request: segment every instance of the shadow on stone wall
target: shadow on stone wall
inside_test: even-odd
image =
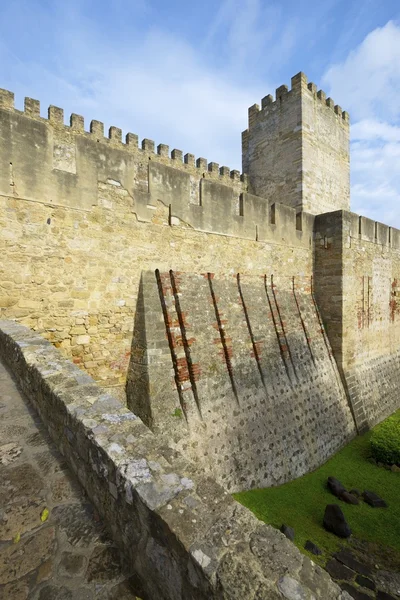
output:
[[[152,424],[152,416],[150,396],[149,374],[148,365],[148,348],[146,335],[145,316],[146,307],[145,306],[143,286],[143,278],[141,275],[139,284],[133,331],[130,360],[128,370],[128,374],[126,386],[126,393],[128,406],[135,414],[139,416],[149,428]]]

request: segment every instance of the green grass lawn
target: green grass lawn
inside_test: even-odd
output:
[[[320,558],[313,556],[313,560],[324,564],[329,556],[347,542],[324,530],[322,523],[326,504],[337,503],[342,509],[355,537],[384,546],[389,546],[400,556],[400,473],[391,472],[368,461],[371,454],[369,442],[371,431],[356,438],[327,462],[315,471],[279,487],[255,490],[234,494],[235,499],[250,509],[260,519],[279,529],[284,522],[295,529],[295,544],[305,553],[304,546],[307,539],[317,544],[324,553]],[[334,476],[349,490],[354,488],[373,491],[387,501],[388,508],[372,508],[361,500],[359,506],[349,505],[336,498],[327,488],[327,480],[328,476]],[[400,419],[400,410],[395,415]]]

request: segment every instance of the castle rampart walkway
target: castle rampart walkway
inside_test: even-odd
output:
[[[136,600],[128,581],[121,571],[118,552],[106,535],[95,511],[88,501],[82,489],[70,472],[63,458],[50,440],[40,419],[19,390],[6,368],[0,362],[0,599],[8,600]]]

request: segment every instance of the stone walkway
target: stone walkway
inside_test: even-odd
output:
[[[95,600],[135,600],[135,595],[126,576],[122,573],[119,553],[108,538],[96,513],[48,436],[45,427],[16,386],[8,372],[0,362],[0,600]]]

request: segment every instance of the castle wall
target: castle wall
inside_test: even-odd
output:
[[[297,218],[294,210],[282,205],[271,207],[262,199],[248,194],[245,176],[201,159],[195,162],[194,157],[174,151],[169,155],[167,146],[159,145],[155,155],[153,142],[144,139],[140,150],[135,135],[129,133],[124,144],[121,140],[121,131],[110,127],[109,138],[104,138],[102,123],[91,122],[91,132],[85,132],[82,117],[71,116],[71,126],[65,126],[61,109],[49,108],[49,119],[40,118],[38,102],[26,99],[24,112],[14,109],[12,94],[2,91],[0,95],[0,240],[0,306],[3,317],[15,319],[41,333],[104,385],[123,385],[126,377],[141,272],[147,269],[261,273],[266,269],[291,275],[312,272],[312,216],[304,214]]]
[[[292,78],[291,89],[284,85],[277,88],[275,102],[270,94],[262,99],[261,108],[256,104],[249,108],[249,127],[242,135],[243,169],[248,175],[250,188],[253,193],[266,198],[271,202],[282,202],[298,210],[303,210],[315,214],[350,208],[349,120],[348,114],[337,105],[312,83],[307,83],[307,78],[302,72]]]
[[[143,300],[136,318],[127,388],[127,398],[129,407],[155,430],[168,434],[170,441],[187,456],[199,463],[230,491],[281,484],[316,468],[350,439],[355,432],[353,418],[311,290],[311,277],[260,276],[256,278],[243,275],[189,274],[180,272],[160,273],[143,273],[141,287]]]
[[[359,430],[371,427],[400,407],[398,392],[400,382],[400,308],[398,303],[400,267],[400,231],[345,211],[316,217],[315,277],[317,298],[338,363],[345,380]]]
[[[128,132],[123,144],[121,130],[112,126],[106,139],[103,124],[93,120],[87,133],[81,116],[73,114],[67,127],[61,108],[49,107],[48,119],[41,118],[39,102],[26,98],[24,111],[15,110],[13,94],[0,89],[0,308],[2,317],[17,320],[43,335],[104,386],[123,388],[129,371],[127,390],[130,406],[155,430],[168,431],[172,445],[198,461],[229,489],[279,484],[318,466],[355,433],[346,392],[359,430],[375,423],[398,407],[398,292],[400,233],[342,210],[314,216],[298,207],[315,212],[348,205],[347,116],[300,74],[292,79],[292,89],[278,88],[276,102],[266,96],[261,112],[256,105],[250,111],[250,128],[243,138],[247,176],[175,149],[144,139],[139,149],[137,136]],[[326,325],[330,344],[322,327],[317,304]]]

